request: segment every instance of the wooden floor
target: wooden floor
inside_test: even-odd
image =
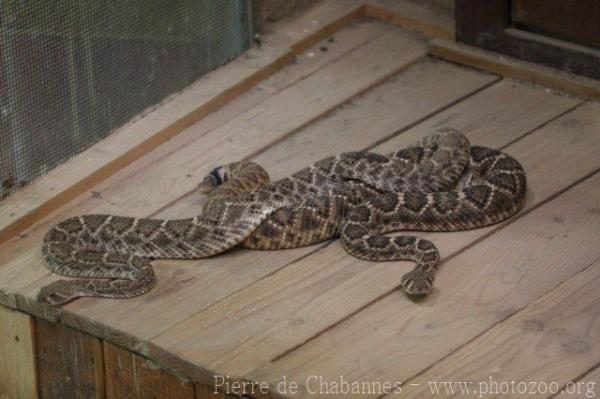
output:
[[[435,382],[472,382],[468,389],[480,391],[480,382],[541,382],[563,390],[580,388],[580,395],[600,378],[600,105],[534,84],[499,76],[430,57],[424,37],[380,21],[366,20],[352,24],[298,55],[293,63],[58,209],[0,247],[0,290],[3,304],[70,326],[142,355],[181,377],[214,386],[214,375],[228,375],[232,380],[267,381],[276,397],[282,380],[299,384],[297,397],[320,397],[341,380],[362,383],[362,393],[352,397],[382,396],[381,392],[366,389],[365,384],[402,382],[403,397],[428,397]],[[275,180],[331,154],[364,148],[383,153],[406,147],[437,127],[448,126],[462,130],[474,144],[499,148],[517,158],[527,171],[529,190],[525,209],[505,224],[467,232],[422,234],[438,246],[444,259],[434,292],[422,302],[409,301],[398,289],[401,276],[413,266],[408,262],[371,263],[348,256],[337,241],[291,250],[266,252],[239,250],[197,261],[154,261],[159,285],[148,294],[129,300],[79,299],[59,310],[39,306],[34,299],[39,288],[61,277],[48,273],[40,255],[40,242],[47,228],[68,216],[91,213],[177,218],[197,214],[204,199],[193,188],[212,167],[238,159],[251,159],[265,166]],[[97,378],[116,378],[107,371]]]

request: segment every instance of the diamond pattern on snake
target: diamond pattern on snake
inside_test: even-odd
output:
[[[199,216],[176,220],[165,220],[104,215],[85,215],[65,220],[49,230],[43,242],[42,254],[51,272],[78,279],[56,281],[41,289],[38,298],[41,302],[58,305],[83,296],[127,298],[145,294],[157,283],[151,263],[152,259],[196,259],[217,255],[235,246],[263,250],[276,250],[310,245],[339,236],[343,247],[351,256],[372,261],[413,261],[415,267],[401,277],[401,288],[410,296],[423,296],[431,292],[440,263],[440,255],[433,242],[411,235],[389,236],[390,231],[449,232],[483,227],[506,220],[523,208],[526,190],[526,176],[518,160],[498,150],[472,145],[462,133],[450,128],[442,128],[432,133],[413,146],[385,155],[364,151],[350,152],[328,157],[281,180],[270,182],[267,172],[254,162],[241,161],[215,168],[202,182],[198,189],[209,197]]]

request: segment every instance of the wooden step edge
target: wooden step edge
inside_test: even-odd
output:
[[[430,44],[430,54],[437,57],[459,64],[473,67],[504,76],[535,82],[551,88],[559,90],[591,100],[600,101],[600,81],[572,74],[493,52],[444,39],[438,38],[432,40]]]
[[[235,81],[221,92],[203,103],[187,106],[185,113],[172,112],[174,103],[183,103],[182,98],[193,98],[194,87],[201,83],[201,79],[138,119],[128,123],[107,137],[104,141],[120,141],[131,144],[119,146],[115,151],[98,151],[96,144],[14,194],[0,202],[0,245],[9,240],[35,223],[104,180],[143,156],[147,153],[234,99],[281,69],[301,52],[365,15],[365,7],[363,3],[349,3],[341,12],[320,23],[316,29],[307,29],[302,38],[291,43],[281,49],[264,46],[260,50],[254,49],[248,50],[273,53],[272,60],[241,80]],[[149,131],[147,120],[155,118],[159,115],[170,119],[157,130]],[[68,170],[90,170],[90,162],[100,165],[81,176],[69,177]],[[153,124],[151,129],[158,128]],[[269,41],[267,35],[265,42]]]

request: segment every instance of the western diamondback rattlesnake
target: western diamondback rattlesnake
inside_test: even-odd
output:
[[[149,260],[158,258],[193,259],[216,255],[238,245],[253,249],[280,249],[304,246],[340,235],[344,249],[358,258],[377,261],[411,260],[417,265],[402,277],[401,285],[408,294],[421,295],[430,292],[440,259],[438,251],[430,241],[410,236],[389,237],[385,233],[402,230],[431,231],[457,231],[485,226],[502,221],[519,211],[525,201],[526,177],[522,167],[515,159],[497,150],[470,145],[463,134],[445,127],[428,136],[415,146],[385,156],[368,152],[352,152],[326,158],[286,178],[270,183],[268,175],[260,166],[250,162],[238,162],[214,169],[199,186],[209,197],[200,216],[177,220],[163,220],[101,215],[88,215],[67,219],[48,231],[43,244],[43,255],[50,270],[61,275],[86,279],[56,281],[40,290],[39,301],[52,304],[60,304],[81,296],[124,298],[140,295],[151,289],[157,282]]]

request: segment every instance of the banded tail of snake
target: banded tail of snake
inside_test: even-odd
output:
[[[252,162],[236,162],[214,169],[200,185],[200,190],[209,196],[200,216],[176,220],[164,220],[103,215],[86,215],[65,220],[48,231],[43,243],[42,252],[50,271],[79,280],[60,280],[42,288],[37,299],[45,303],[60,304],[82,296],[126,298],[144,294],[156,284],[156,278],[150,263],[152,259],[196,259],[216,255],[236,246],[264,250],[292,248],[308,245],[339,236],[346,251],[358,258],[375,261],[410,260],[417,265],[400,279],[406,294],[423,296],[431,291],[440,260],[439,252],[432,242],[411,235],[392,237],[385,234],[395,231],[455,231],[482,227],[503,221],[519,211],[523,205],[526,191],[526,180],[523,168],[514,158],[497,150],[470,145],[465,136],[453,129],[443,128],[426,137],[417,145],[384,156],[366,151],[344,153],[326,158],[286,178],[271,183],[264,168]]]

